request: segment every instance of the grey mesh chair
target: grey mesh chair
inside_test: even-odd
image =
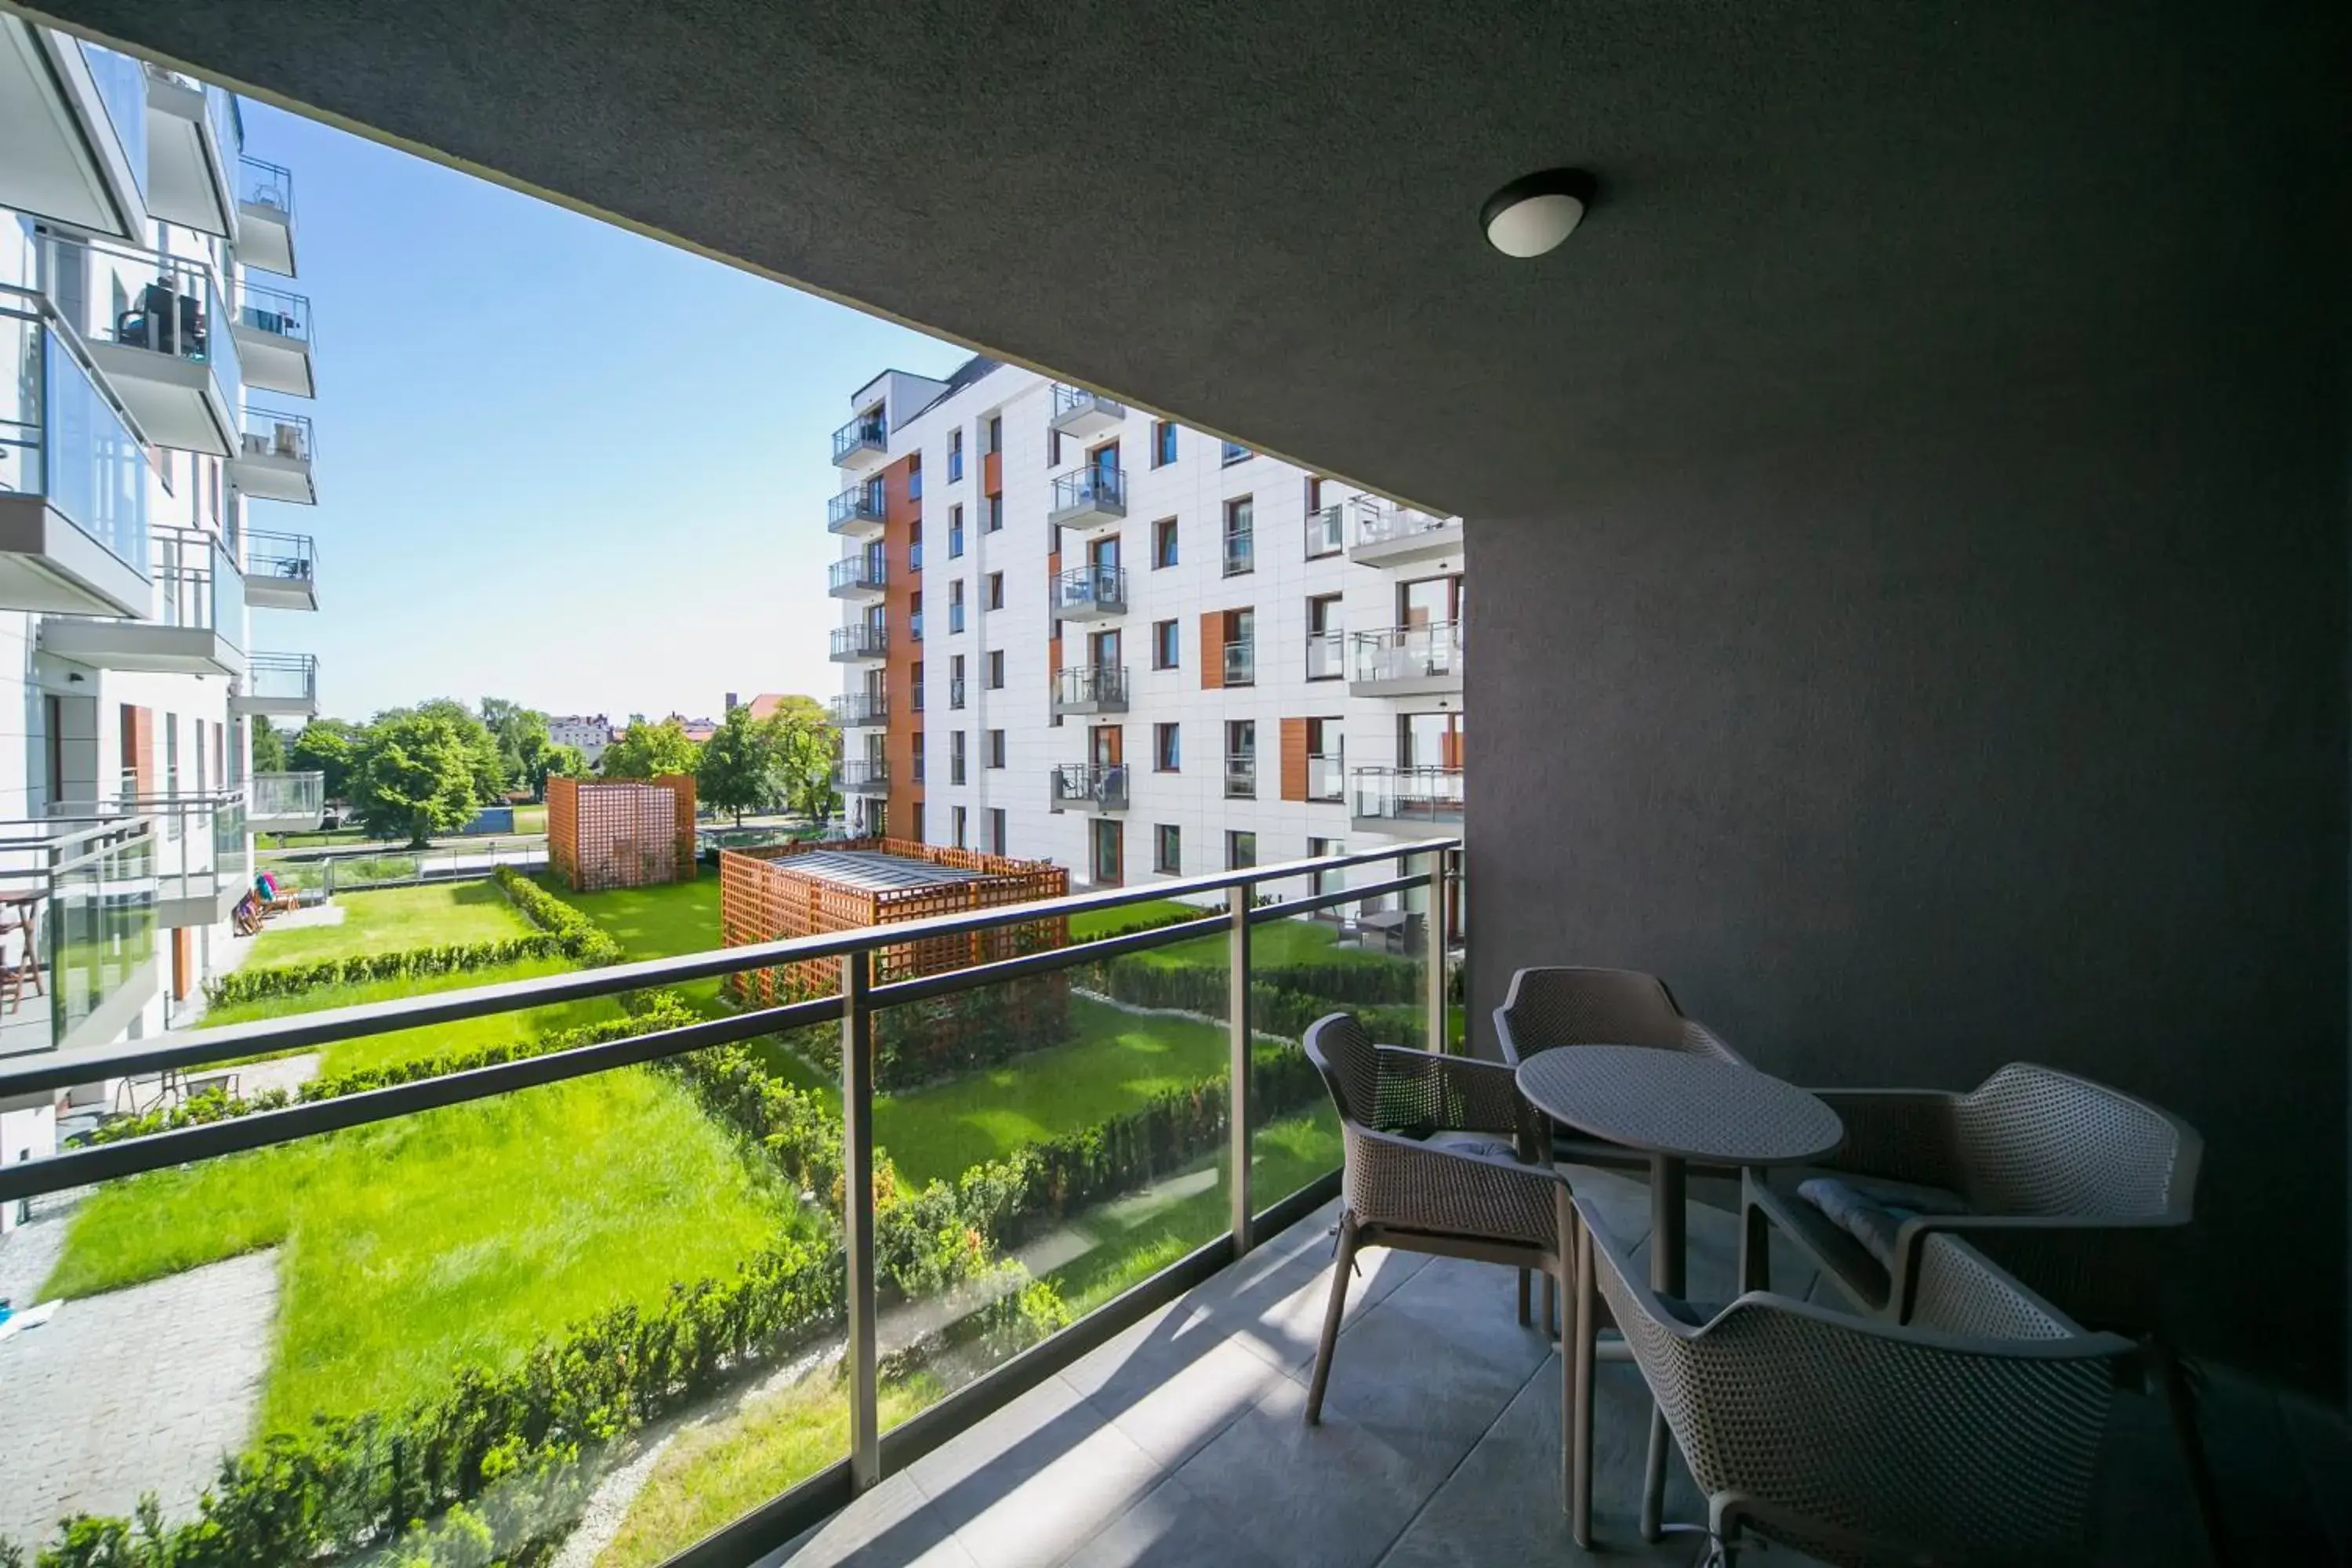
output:
[[[1307,1423],[1318,1424],[1359,1249],[1375,1246],[1540,1270],[1567,1287],[1573,1253],[1574,1223],[1567,1182],[1550,1165],[1515,1158],[1534,1136],[1534,1115],[1517,1089],[1514,1069],[1500,1064],[1373,1044],[1355,1016],[1341,1012],[1319,1019],[1305,1033],[1303,1047],[1327,1084],[1342,1127],[1343,1202],[1332,1287],[1307,1402]]]
[[[1828,1278],[1862,1310],[1904,1323],[1917,1321],[1923,1248],[1938,1235],[1958,1236],[2082,1323],[2141,1338],[2188,1471],[2201,1524],[2216,1563],[2230,1559],[2187,1379],[2165,1333],[2157,1307],[2174,1247],[2190,1219],[2202,1142],[2193,1128],[2160,1108],[2076,1075],[2032,1064],[2011,1063],[1967,1093],[1913,1089],[1818,1090],[1844,1123],[1848,1138],[1839,1152],[1819,1169],[1781,1170],[1743,1177],[1742,1281],[1749,1289],[1769,1286],[1769,1232],[1775,1226],[1809,1252]],[[1902,1183],[1950,1194],[1963,1213],[1915,1215],[1894,1227],[1888,1264],[1796,1190],[1802,1182],[1825,1173]]]
[[[2084,1331],[1962,1243],[1939,1234],[1923,1246],[1914,1321],[1906,1327],[1754,1291],[1706,1319],[1647,1287],[1594,1207],[1580,1202],[1577,1333],[1570,1436],[1572,1509],[1579,1542],[1590,1544],[1591,1385],[1594,1335],[1605,1303],[1709,1503],[1708,1529],[1727,1568],[1750,1531],[1837,1565],[2074,1564],[2085,1561],[2095,1471],[2116,1383],[2137,1353],[2128,1339]]]

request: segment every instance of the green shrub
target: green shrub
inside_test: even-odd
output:
[[[562,938],[545,932],[477,942],[356,954],[288,966],[236,969],[205,983],[207,1005],[219,1006],[299,994],[316,988],[444,974],[555,956],[574,956]]]
[[[584,913],[511,868],[500,866],[493,873],[499,886],[523,916],[541,930],[564,940],[564,953],[586,966],[603,966],[621,962],[625,955],[618,942]]]

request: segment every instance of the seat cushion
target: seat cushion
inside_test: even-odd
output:
[[[1459,1152],[1516,1159],[1518,1152],[1511,1139],[1486,1132],[1444,1131],[1432,1133],[1419,1140],[1432,1147]]]
[[[1822,1175],[1803,1180],[1797,1187],[1798,1195],[1864,1247],[1884,1269],[1895,1268],[1896,1237],[1905,1222],[1919,1215],[1958,1215],[1968,1212],[1966,1204],[1957,1195],[1943,1189],[1867,1177]]]

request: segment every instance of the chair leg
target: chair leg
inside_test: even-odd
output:
[[[2232,1556],[2215,1485],[2198,1423],[2195,1396],[2181,1362],[2168,1341],[2160,1335],[2151,1335],[2144,1342],[2156,1378],[2158,1394],[2167,1408],[2176,1442],[2189,1477],[2192,1499],[2213,1568],[2231,1568]]]
[[[1531,1307],[1530,1271],[1524,1268],[1517,1270],[1517,1321],[1523,1327],[1532,1323]]]
[[[1571,1455],[1570,1510],[1573,1539],[1580,1549],[1591,1549],[1591,1518],[1593,1375],[1600,1312],[1592,1242],[1580,1222],[1575,1234],[1571,1321],[1573,1370],[1571,1407],[1566,1414]]]
[[[1761,1206],[1746,1200],[1746,1185],[1753,1177],[1743,1172],[1743,1195],[1739,1260],[1741,1290],[1769,1290],[1769,1220]]]
[[[1346,1306],[1358,1240],[1358,1226],[1352,1215],[1342,1217],[1336,1251],[1333,1284],[1313,1373],[1306,1412],[1306,1424],[1318,1425],[1328,1377]]]
[[[1547,1337],[1553,1337],[1559,1334],[1559,1314],[1558,1298],[1558,1280],[1552,1273],[1546,1272],[1542,1283],[1542,1299],[1544,1331]]]

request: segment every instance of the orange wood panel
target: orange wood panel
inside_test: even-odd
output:
[[[1200,628],[1200,653],[1201,689],[1222,689],[1223,685],[1223,651],[1224,637],[1225,612],[1214,611],[1202,614]]]
[[[1288,801],[1306,801],[1308,797],[1307,758],[1309,721],[1304,718],[1283,718],[1279,725],[1279,776],[1280,798]]]
[[[982,463],[982,492],[983,496],[1000,496],[1003,492],[1002,452],[990,452],[983,456]],[[981,528],[985,529],[985,517],[980,520]]]

